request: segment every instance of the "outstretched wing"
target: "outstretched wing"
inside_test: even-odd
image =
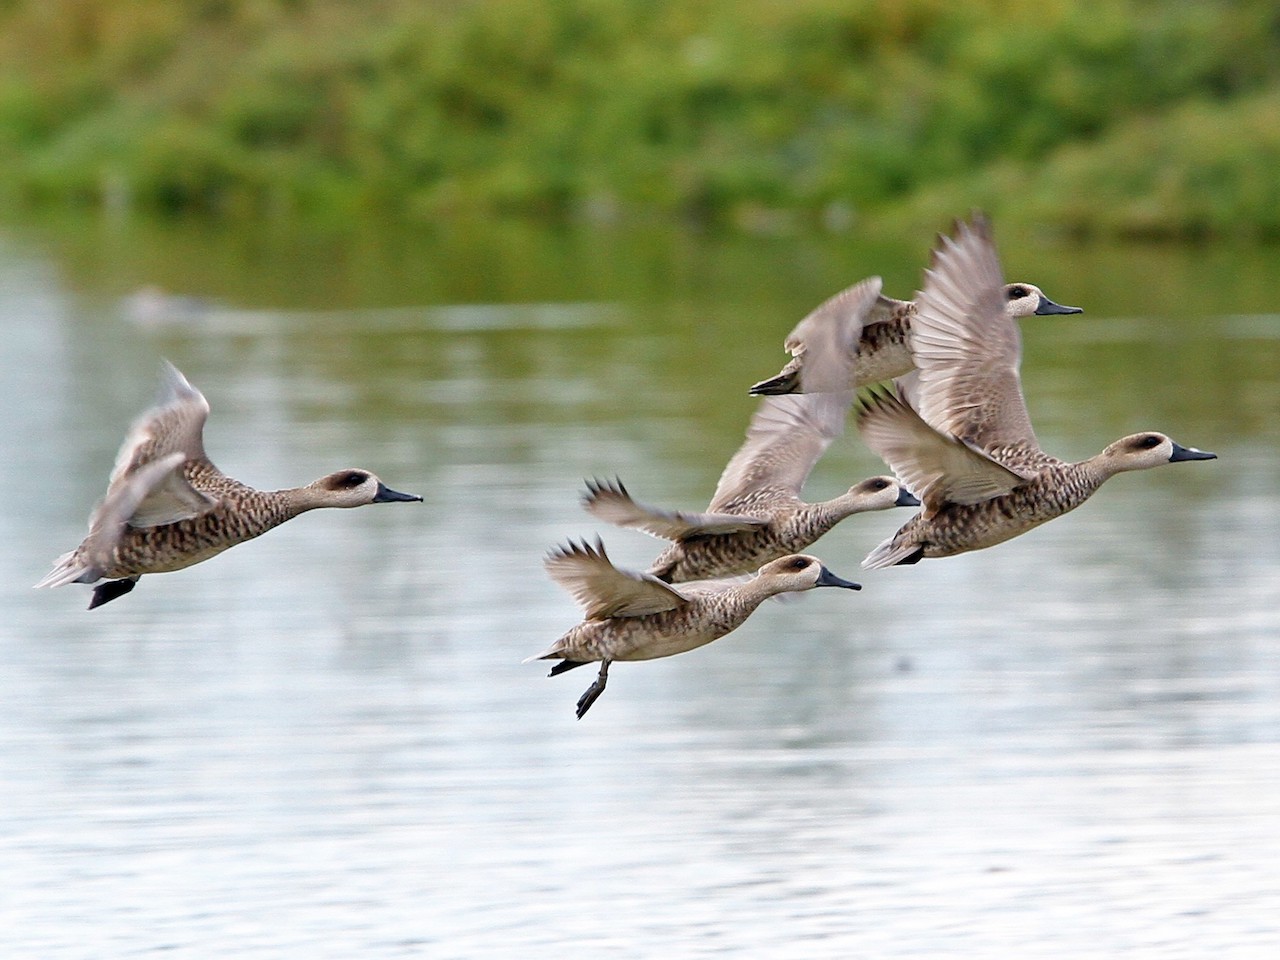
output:
[[[870,277],[840,292],[821,304],[800,321],[786,339],[785,346],[794,355],[803,354],[804,362],[799,374],[801,392],[844,392],[849,389],[854,360],[864,324],[876,306],[882,289],[881,277]]]
[[[726,465],[708,509],[713,513],[726,511],[735,504],[797,498],[811,470],[830,444],[843,430],[845,417],[853,398],[850,383],[862,324],[877,301],[881,288],[881,278],[872,276],[825,301],[801,321],[787,339],[788,349],[804,358],[800,373],[800,394],[763,397],[747,431],[745,442]]]
[[[868,393],[860,400],[857,419],[859,433],[868,447],[885,461],[908,489],[912,490],[921,501],[927,515],[932,515],[946,503],[974,504],[1008,493],[1028,479],[994,460],[973,445],[958,438],[942,436],[893,393],[878,391]]]
[[[134,422],[118,454],[101,512],[110,501],[133,504],[133,509],[124,519],[133,527],[151,527],[197,516],[213,508],[217,500],[191,486],[180,467],[187,460],[206,459],[201,434],[209,411],[207,400],[174,366],[166,361],[158,403]],[[161,470],[150,469],[159,462],[178,465]],[[145,472],[146,482],[137,482]]]
[[[114,551],[143,504],[171,483],[173,475],[180,472],[185,455],[175,451],[160,459],[149,462],[113,483],[106,496],[93,513],[90,520],[90,532],[79,549],[80,566],[72,576],[71,567],[67,566],[60,582],[69,582],[89,572],[90,582],[111,566]]]
[[[1017,323],[1007,314],[1004,299],[1004,284],[989,222],[977,213],[971,223],[958,223],[954,238],[942,237],[932,253],[931,267],[925,271],[924,289],[916,296],[917,314],[911,325],[909,341],[918,374],[911,398],[922,419],[942,435],[958,437],[984,451],[1015,445],[1040,450],[1026,407],[1019,375],[1021,344]]]
[[[619,526],[640,529],[654,536],[673,541],[679,541],[701,536],[739,533],[759,528],[767,523],[766,519],[743,515],[667,511],[634,501],[620,480],[609,481],[593,480],[586,481],[587,491],[582,498],[584,508],[599,519]]]
[[[811,393],[764,397],[751,421],[744,443],[725,466],[708,509],[713,513],[726,512],[739,503],[760,503],[768,500],[797,498],[815,464],[836,437],[842,433],[852,393],[843,391],[836,393]]]
[[[643,616],[674,609],[689,602],[679,590],[647,574],[617,569],[609,560],[602,544],[598,539],[595,545],[571,542],[552,550],[544,560],[544,565],[552,579],[570,592],[583,608],[587,619]]]

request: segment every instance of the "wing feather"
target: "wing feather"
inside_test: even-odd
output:
[[[849,388],[856,351],[864,320],[877,304],[882,285],[880,277],[872,277],[855,284],[825,301],[797,324],[787,340],[787,348],[804,359],[799,373],[801,393],[763,398],[748,428],[745,441],[724,469],[708,509],[711,513],[730,512],[725,509],[742,502],[797,498],[811,470],[833,440],[841,434],[853,394]]]
[[[618,526],[640,529],[654,536],[671,541],[681,541],[697,537],[747,532],[768,524],[768,519],[744,515],[668,511],[634,501],[620,480],[604,481],[594,479],[587,482],[587,491],[582,498],[585,509],[598,518]]]
[[[110,503],[132,503],[132,509],[123,518],[133,527],[152,527],[195,517],[215,507],[218,500],[192,487],[180,467],[185,461],[206,459],[202,441],[202,431],[209,412],[207,400],[172,364],[165,361],[160,397],[155,405],[135,420],[118,454],[101,511]],[[152,469],[159,462],[171,465],[161,470]],[[145,483],[137,480],[145,472]],[[113,507],[112,516],[120,512]]]
[[[797,498],[814,466],[834,439],[841,434],[852,395],[847,393],[805,393],[762,398],[746,433],[746,440],[725,467],[708,508],[710,514],[732,512],[735,504]]]
[[[865,443],[887,463],[904,485],[921,500],[927,515],[931,515],[948,502],[973,504],[1006,494],[1029,479],[994,460],[973,445],[959,438],[942,436],[895,394],[888,392],[873,392],[861,399],[857,416],[858,429]]]
[[[182,452],[187,459],[205,458],[201,433],[210,410],[207,400],[174,365],[165,360],[160,394],[155,405],[146,411],[135,420],[119,452],[110,479],[112,483],[149,462],[162,458],[174,452]]]
[[[877,305],[882,289],[881,277],[870,277],[838,293],[822,303],[799,322],[787,338],[785,346],[794,355],[803,354],[804,361],[799,373],[801,392],[846,392],[850,387],[851,374],[863,326]]]
[[[618,569],[609,561],[601,540],[594,545],[570,542],[551,551],[544,560],[544,566],[553,580],[570,592],[583,608],[587,619],[595,620],[617,617],[638,617],[675,609],[687,603],[689,599],[677,589],[647,574]]]
[[[971,223],[958,223],[955,238],[941,237],[932,254],[931,267],[925,271],[924,289],[916,296],[917,313],[910,328],[909,341],[918,373],[914,401],[921,418],[942,435],[961,438],[983,450],[1014,446],[1039,450],[1023,395],[1020,378],[1021,340],[1017,324],[1007,313],[1004,301],[1004,284],[989,222],[977,213]]]

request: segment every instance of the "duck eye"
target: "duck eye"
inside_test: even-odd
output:
[[[1012,286],[1007,293],[1007,299],[1011,300],[1016,300],[1027,296],[1030,292],[1024,286]]]
[[[792,561],[790,565],[791,569],[798,571],[804,569],[810,565],[810,561],[808,559],[800,557]]]
[[[1147,449],[1155,448],[1162,442],[1160,437],[1153,435],[1147,435],[1142,438],[1139,443],[1140,447]]]
[[[367,478],[365,474],[353,471],[345,474],[338,479],[338,486],[344,488],[354,488],[359,486],[364,483]]]

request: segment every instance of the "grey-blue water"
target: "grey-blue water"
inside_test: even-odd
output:
[[[539,559],[558,540],[601,533],[618,563],[642,568],[659,547],[640,533],[602,529],[577,506],[582,477],[620,475],[640,500],[701,508],[754,409],[744,387],[779,367],[781,338],[803,312],[844,284],[877,270],[899,296],[915,284],[928,238],[909,238],[899,251],[777,240],[449,237],[402,245],[17,230],[0,236],[0,448],[5,464],[0,563],[0,955],[17,958],[750,957],[1271,957],[1280,943],[1280,350],[1275,251],[1081,250],[1008,244],[1008,273],[1090,313],[1027,325],[1024,382],[1042,444],[1077,459],[1125,433],[1151,427],[1221,458],[1117,477],[1078,512],[991,551],[868,574],[857,563],[908,511],[851,518],[813,548],[833,570],[866,585],[765,606],[738,632],[686,656],[614,667],[608,691],[581,723],[572,714],[588,670],[548,680],[544,664],[520,664],[578,619],[576,604],[545,577]],[[145,578],[131,595],[88,613],[88,587],[31,591],[55,556],[77,544],[130,421],[154,396],[159,356],[171,357],[211,401],[206,447],[226,472],[261,487],[293,486],[340,467],[362,465],[427,502],[314,513],[188,571]],[[818,465],[807,492],[822,498],[884,468],[850,433]],[[209,299],[162,317],[126,298],[147,283]]]

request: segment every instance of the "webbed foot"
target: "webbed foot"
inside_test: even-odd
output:
[[[606,688],[608,669],[611,661],[606,660],[601,663],[601,668],[596,679],[580,698],[577,703],[576,712],[577,719],[581,719],[603,692]]]

